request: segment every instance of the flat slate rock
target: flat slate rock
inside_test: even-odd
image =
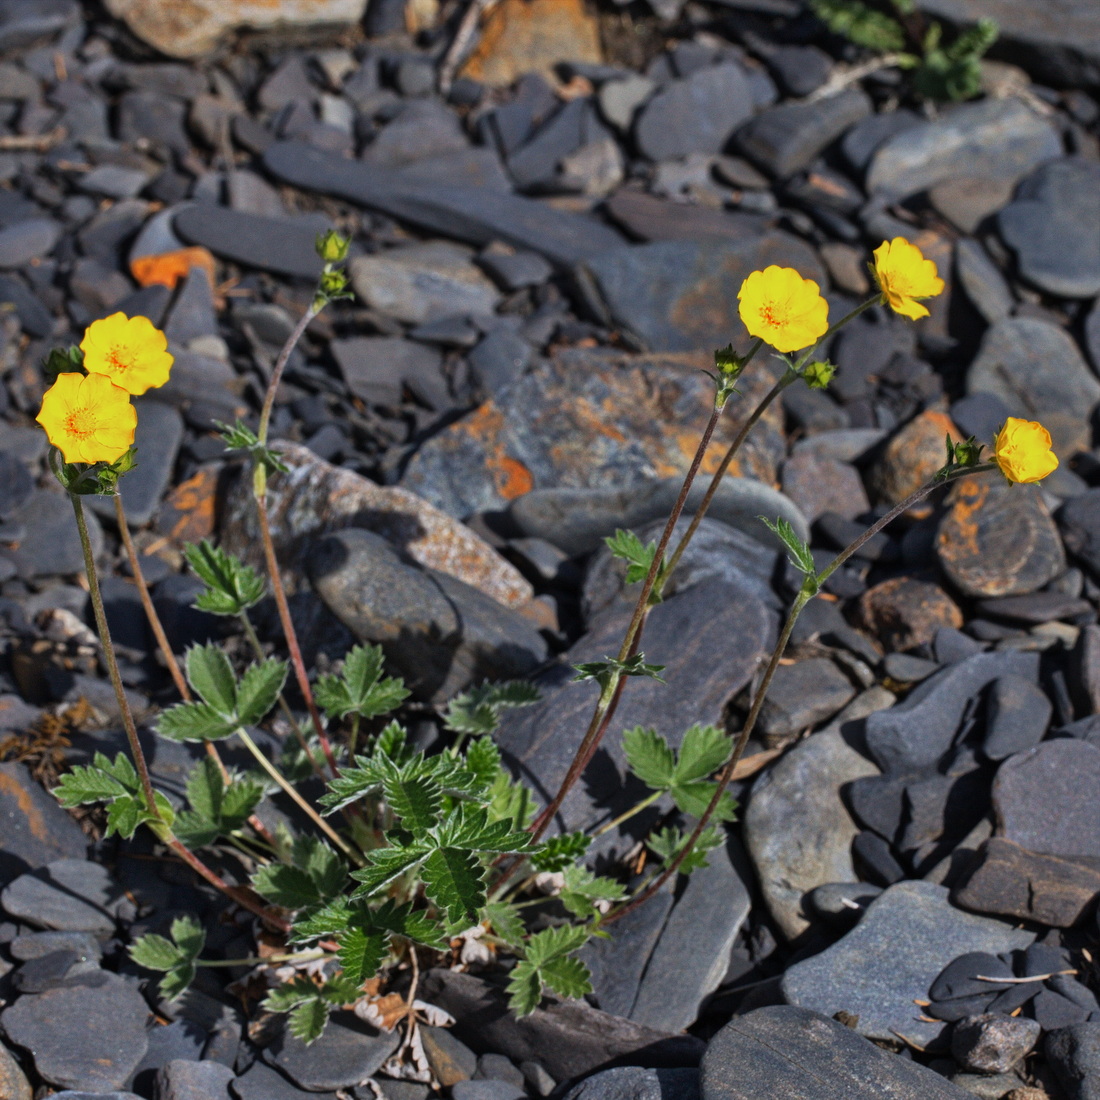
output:
[[[758,165],[779,178],[786,179],[809,166],[817,155],[852,126],[871,113],[872,105],[866,94],[858,88],[849,88],[834,95],[808,102],[788,102],[769,107],[759,113],[741,128],[736,138],[738,148]]]
[[[989,684],[1002,676],[1015,675],[1035,683],[1039,666],[1037,653],[1005,652],[979,653],[957,662],[924,680],[899,705],[870,716],[867,720],[865,734],[868,753],[885,771],[902,771],[935,765],[950,748],[967,705]]]
[[[999,213],[998,224],[1002,238],[1015,251],[1019,272],[1023,278],[1043,291],[1065,298],[1088,298],[1100,293],[1100,165],[1080,157],[1068,157],[1044,164],[1019,184],[1013,202]]]
[[[875,151],[868,166],[867,189],[900,200],[946,180],[973,173],[973,166],[980,164],[983,176],[993,180],[1018,181],[1041,163],[1062,155],[1062,143],[1055,126],[1016,98],[992,99],[955,106],[936,119],[913,126],[887,139]]]
[[[433,178],[415,177],[405,169],[390,169],[349,160],[298,142],[276,142],[264,154],[265,165],[274,176],[300,188],[337,196],[416,225],[437,234],[481,246],[496,240],[539,253],[555,264],[566,267],[621,244],[623,239],[612,229],[594,219],[553,208],[536,200],[462,184],[440,185],[437,165]]]
[[[260,1061],[256,1061],[247,1071],[236,1078],[232,1083],[233,1095],[239,1100],[340,1100],[340,1095],[347,1096],[347,1093],[306,1091],[299,1088],[283,1075]]]
[[[641,154],[653,161],[682,157],[692,153],[720,153],[739,124],[752,115],[754,105],[751,87],[742,68],[734,62],[700,68],[685,79],[671,81],[664,85],[645,104],[635,121],[634,136]]]
[[[26,765],[15,762],[0,763],[0,885],[5,885],[21,874],[41,867],[59,858],[82,859],[86,853],[88,841],[76,822],[33,777]]]
[[[604,538],[619,528],[638,529],[667,520],[682,485],[683,477],[672,477],[624,488],[599,489],[537,488],[511,501],[507,512],[527,536],[543,538],[573,557],[604,549]],[[709,506],[703,523],[716,522],[749,536],[756,544],[780,550],[778,542],[758,517],[782,518],[791,524],[799,538],[809,539],[809,523],[795,504],[782,494],[759,480],[726,476]],[[689,492],[683,515],[695,513],[709,486],[709,478],[698,477]],[[715,544],[722,541],[722,531],[714,531]],[[715,556],[725,556],[714,547]]]
[[[841,789],[859,778],[878,775],[880,769],[856,749],[862,718],[895,702],[893,694],[875,687],[857,698],[833,723],[793,747],[755,781],[744,817],[744,835],[768,909],[782,932],[792,939],[811,926],[802,903],[806,893],[823,884],[856,881],[850,846],[859,831],[841,797]]]
[[[787,1002],[831,1016],[842,1010],[860,1018],[853,1029],[869,1038],[887,1040],[905,1038],[924,1048],[941,1036],[946,1024],[920,1020],[920,1010],[913,1000],[926,1000],[930,985],[949,962],[968,951],[983,951],[993,954],[1028,947],[1036,936],[1000,921],[963,912],[950,906],[947,889],[922,881],[904,881],[889,887],[870,905],[859,924],[832,947],[789,968],[782,977],[781,990]]]
[[[84,572],[84,561],[71,504],[65,493],[40,488],[11,517],[14,522],[25,526],[25,535],[18,547],[7,550],[6,555],[14,561],[22,577],[33,578],[75,574]],[[97,517],[86,508],[90,540],[96,559],[103,551],[103,532]]]
[[[986,329],[980,348],[967,373],[966,386],[968,395],[982,392],[994,394],[1023,416],[1039,419],[1053,436],[1056,453],[1067,456],[1077,449],[1088,449],[1091,442],[1089,418],[1100,399],[1100,383],[1089,367],[1075,341],[1061,328],[1046,321],[1027,317],[1009,317]]]
[[[1100,802],[1092,796],[1100,779],[1100,749],[1085,741],[1071,738],[1050,740],[1009,758],[1000,767],[993,785],[992,796],[999,834],[1033,852],[1063,857],[1100,857]]]
[[[271,479],[268,490],[268,508],[276,549],[288,583],[295,587],[304,583],[310,550],[320,536],[348,527],[364,528],[384,537],[416,563],[463,581],[508,607],[518,607],[531,600],[533,589],[517,570],[471,530],[406,488],[381,486],[349,470],[330,465],[299,444],[280,443],[280,455],[290,472]],[[222,544],[226,550],[262,569],[258,528],[249,479],[240,477],[230,488],[222,518]]]
[[[608,821],[635,803],[643,791],[635,781],[622,782],[626,764],[618,731],[639,724],[654,727],[675,746],[692,723],[720,723],[725,704],[754,676],[774,622],[774,614],[741,589],[717,582],[697,585],[652,608],[643,645],[646,661],[665,665],[663,684],[649,678],[632,678],[625,688],[611,731],[582,777],[568,795],[558,817],[564,831]],[[534,678],[543,696],[539,704],[506,713],[495,738],[509,766],[521,775],[541,802],[548,802],[560,785],[586,727],[596,698],[591,685],[572,683],[573,665],[617,652],[629,617],[613,607],[593,620],[588,631],[565,655],[562,661]],[[651,816],[641,813],[622,827],[630,838]],[[617,835],[613,830],[604,839],[613,843]]]
[[[796,268],[803,277],[815,280],[824,289],[827,285],[827,276],[814,250],[802,240],[778,230],[770,230],[743,240],[666,240],[643,245],[605,250],[585,261],[576,274],[592,305],[613,324],[627,329],[648,349],[656,351],[686,351],[723,346],[732,340],[747,351],[748,340],[738,314],[737,294],[748,273],[774,265]]]
[[[292,277],[314,280],[320,275],[323,265],[314,248],[319,226],[288,218],[280,219],[245,213],[206,203],[197,203],[178,212],[173,223],[174,228],[188,244],[204,246],[216,255],[235,262]]]
[[[629,1017],[638,1023],[669,1032],[684,1030],[695,1022],[704,999],[721,984],[729,965],[730,950],[749,912],[751,872],[739,843],[731,836],[725,844],[708,853],[708,866],[693,872],[669,917],[652,952]]]
[[[733,1019],[711,1040],[700,1067],[702,1100],[760,1100],[763,1096],[786,1100],[972,1100],[972,1094],[954,1085],[935,1072],[874,1045],[843,1024],[805,1008],[779,1005],[761,1008]]]
[[[96,985],[84,984],[58,988],[37,994],[23,995],[0,1015],[0,1024],[11,1042],[32,1052],[35,1068],[44,1080],[60,1088],[90,1089],[100,1093],[123,1087],[146,1053],[147,1041],[145,1027],[150,1011],[135,984],[109,972],[98,972]]]
[[[963,594],[976,597],[1001,597],[1020,596],[1035,592],[1065,571],[1066,560],[1061,538],[1039,488],[1031,485],[1011,485],[996,472],[988,476],[966,478],[953,488],[936,534],[936,553],[946,576]]]
[[[517,1065],[532,1060],[558,1082],[587,1075],[613,1062],[619,1065],[641,1065],[654,1068],[696,1066],[703,1052],[703,1043],[693,1036],[669,1034],[598,1010],[581,1001],[555,1001],[550,999],[528,1016],[518,1019],[507,1008],[507,996],[503,989],[471,975],[436,968],[423,975],[420,988],[424,999],[455,1017],[454,1035],[477,1053],[490,1052],[503,1054]]]
[[[1003,837],[991,837],[978,848],[976,860],[967,870],[965,879],[952,888],[952,901],[963,909],[992,915],[1016,918],[1058,928],[1068,928],[1080,924],[1094,912],[1096,900],[1100,893],[1100,859],[1074,860],[1033,852]]]
[[[37,927],[54,930],[99,933],[113,933],[116,928],[115,914],[123,893],[106,868],[100,864],[81,859],[60,859],[19,877],[8,884],[0,894],[0,904],[7,913]]]
[[[740,241],[758,236],[762,229],[761,216],[715,209],[706,206],[664,199],[641,191],[623,188],[610,197],[606,204],[607,214],[632,235],[643,241],[694,240],[711,240],[718,238]]]
[[[379,1069],[396,1049],[402,1039],[399,1030],[386,1034],[363,1022],[350,1011],[341,1011],[332,1014],[322,1036],[309,1046],[284,1030],[263,1053],[263,1059],[307,1091],[316,1092],[354,1086],[365,1081]]]
[[[400,484],[456,518],[503,507],[533,489],[619,489],[657,478],[682,477],[689,467],[713,405],[713,384],[701,371],[714,368],[711,354],[639,355],[574,348],[538,364],[530,373],[422,444],[409,461]],[[781,412],[776,404],[759,422],[731,467],[731,473],[772,483],[782,449]],[[714,470],[742,422],[772,383],[766,372],[753,372],[742,384],[743,397],[720,419],[702,470]]]

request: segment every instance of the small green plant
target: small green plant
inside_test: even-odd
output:
[[[960,32],[952,42],[945,44],[942,25],[934,21],[927,23],[916,9],[915,0],[810,0],[811,11],[833,32],[866,49],[890,55],[894,64],[912,71],[912,88],[919,97],[933,101],[963,101],[977,96],[981,89],[980,61],[998,38],[998,26],[992,19],[980,18],[974,26]]]

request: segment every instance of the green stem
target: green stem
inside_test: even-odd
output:
[[[622,824],[655,803],[665,791],[657,790],[612,820],[605,824],[593,833],[593,838],[601,836]]]
[[[327,957],[330,953],[318,949],[304,952],[272,955],[265,958],[259,957],[225,960],[207,960],[195,959],[194,964],[201,967],[212,968],[224,968],[244,966],[253,966],[273,963],[296,962],[308,961]]]
[[[708,824],[733,776],[757,721],[772,680],[801,611],[816,594],[827,579],[872,537],[899,516],[926,497],[935,489],[968,474],[984,472],[996,468],[995,463],[985,463],[969,467],[942,470],[929,481],[894,506],[846,548],[827,566],[806,582],[793,603],[729,760],[720,772],[711,801],[690,835],[668,866],[633,897],[609,913],[602,923],[610,923],[621,918],[653,896],[678,870]]]
[[[360,728],[361,717],[358,713],[354,713],[352,719],[352,723],[348,738],[347,747],[347,757],[349,762],[353,762]]]
[[[251,737],[243,727],[238,727],[235,732],[247,749],[271,778],[295,803],[347,858],[360,867],[365,863],[333,828],[321,817],[286,779],[259,748]]]

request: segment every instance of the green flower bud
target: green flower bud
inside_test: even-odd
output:
[[[315,247],[320,257],[327,263],[338,263],[344,261],[347,257],[350,245],[350,239],[344,237],[333,230],[328,230],[316,239]]]
[[[741,359],[733,350],[732,343],[723,348],[716,349],[714,353],[715,367],[720,374],[737,376],[743,368],[743,363]]]
[[[803,377],[809,387],[815,389],[826,389],[836,372],[836,366],[830,362],[826,361],[815,361],[811,363],[804,369]]]

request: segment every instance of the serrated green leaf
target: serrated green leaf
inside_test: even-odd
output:
[[[483,910],[485,919],[489,921],[495,934],[510,945],[515,947],[521,945],[526,934],[526,928],[518,910],[513,904],[498,901],[488,903]]]
[[[212,644],[190,647],[185,658],[188,683],[203,701],[223,716],[230,717],[236,713],[237,685],[230,661],[220,646]]]
[[[526,960],[520,960],[511,971],[507,988],[509,996],[509,1007],[517,1017],[523,1017],[531,1014],[539,1005],[542,995],[542,981],[538,968]]]
[[[335,936],[341,933],[356,922],[356,914],[364,909],[363,905],[354,903],[347,897],[336,897],[319,908],[310,910],[294,921],[291,936],[292,942],[303,943],[319,938]]]
[[[260,783],[251,780],[236,778],[224,791],[222,805],[222,825],[228,832],[238,828],[249,818],[263,797],[264,789]]]
[[[572,865],[563,871],[564,884],[560,894],[561,903],[575,916],[585,919],[597,916],[602,910],[597,902],[612,902],[622,900],[626,893],[625,887],[614,879],[596,876],[584,865]]]
[[[707,852],[716,848],[725,842],[725,833],[714,826],[709,824],[702,832],[692,849],[681,864],[679,869],[680,873],[689,874],[696,870],[709,866],[706,856]],[[666,867],[670,865],[688,838],[689,833],[674,827],[667,827],[649,837],[647,845]]]
[[[329,1015],[329,1006],[320,996],[304,1001],[291,1010],[288,1019],[288,1028],[292,1035],[307,1045],[311,1044],[323,1034]]]
[[[216,823],[220,821],[225,787],[221,771],[217,762],[207,755],[197,764],[188,777],[186,788],[188,801],[194,813],[211,822]]]
[[[354,767],[345,767],[339,776],[329,781],[327,791],[319,800],[319,805],[327,816],[363,798],[374,796],[381,792],[384,775],[384,769],[381,764],[364,757],[357,757]]]
[[[454,697],[443,711],[443,718],[445,727],[456,732],[480,735],[489,735],[498,727],[501,709],[529,706],[538,701],[540,697],[537,687],[526,681],[510,681],[497,684],[482,684]]]
[[[529,938],[524,949],[526,959],[538,967],[549,961],[564,957],[583,946],[591,935],[591,930],[585,925],[559,925],[542,930]]]
[[[383,790],[387,803],[400,820],[402,826],[417,834],[426,832],[438,823],[443,807],[443,795],[440,787],[430,775],[416,775],[406,776],[394,769],[383,780]]]
[[[529,833],[513,829],[508,821],[490,821],[486,808],[463,802],[433,831],[439,845],[463,848],[473,851],[498,854],[514,854],[529,851],[534,843]]]
[[[188,915],[183,915],[174,919],[170,928],[170,934],[183,956],[190,959],[197,958],[204,946],[206,935],[202,926],[195,918]]]
[[[173,831],[178,839],[189,849],[193,850],[212,845],[222,833],[222,829],[215,823],[191,811],[182,811],[177,817],[173,827]]]
[[[375,742],[374,751],[376,756],[385,756],[396,763],[402,763],[414,753],[407,747],[407,733],[400,723],[395,720],[387,724],[379,734]]]
[[[804,575],[811,576],[816,574],[816,566],[809,547],[796,533],[789,521],[779,518],[774,522],[764,516],[757,517],[786,546],[791,564]]]
[[[159,989],[162,996],[170,1001],[175,1000],[186,991],[194,979],[197,970],[193,963],[183,963],[168,971],[159,982]]]
[[[628,562],[625,578],[627,584],[635,583],[643,580],[651,567],[656,552],[657,544],[654,540],[645,546],[634,532],[618,528],[613,536],[606,537],[604,541],[612,555]]]
[[[578,999],[592,991],[591,976],[589,969],[581,960],[574,958],[558,958],[546,962],[540,968],[540,974],[543,984],[562,997]]]
[[[651,728],[637,726],[624,731],[622,745],[629,765],[634,774],[648,786],[656,790],[666,790],[675,782],[676,764],[674,753],[663,737]]]
[[[583,832],[573,832],[552,837],[544,841],[541,847],[529,857],[534,871],[559,872],[575,864],[586,852],[591,842],[591,838]]]
[[[346,884],[347,867],[341,857],[321,838],[302,834],[295,839],[292,849],[292,862],[308,874],[321,898],[326,900],[340,893]]]
[[[360,928],[352,928],[342,935],[339,940],[338,958],[346,977],[358,986],[376,974],[386,954],[386,936],[379,932],[368,933]]]
[[[156,727],[158,734],[172,740],[194,742],[208,740],[221,740],[233,734],[240,726],[232,715],[228,717],[206,703],[187,702],[177,704],[162,712],[157,721]]]
[[[271,863],[258,870],[251,880],[253,888],[268,901],[287,909],[300,909],[317,904],[323,900],[313,880],[307,872],[299,868],[277,863]]]
[[[525,829],[534,819],[536,812],[531,792],[524,784],[512,780],[502,768],[494,780],[488,792],[488,812],[490,820],[507,822],[514,830]]]
[[[152,970],[165,971],[173,968],[184,960],[184,956],[179,947],[166,937],[151,932],[139,938],[129,948],[130,957],[138,965]]]
[[[594,678],[604,689],[618,676],[633,676],[650,678],[662,683],[666,681],[658,674],[665,669],[663,665],[653,664],[644,662],[644,654],[638,653],[624,661],[613,658],[606,658],[602,661],[584,662],[573,666],[577,674],[573,678],[573,682],[580,682]]]
[[[486,903],[485,871],[480,862],[472,852],[460,848],[444,847],[432,851],[423,862],[420,872],[426,896],[447,915],[448,920],[453,923],[475,919],[477,911]]]
[[[263,1007],[272,1012],[288,1012],[297,1005],[317,997],[319,993],[317,986],[304,975],[299,975],[291,981],[272,989],[263,1002]]]
[[[685,733],[677,757],[675,772],[675,780],[678,784],[706,778],[727,762],[733,750],[733,739],[720,729],[712,725],[696,725],[690,727]]]
[[[676,805],[684,813],[697,818],[703,815],[710,803],[717,784],[710,781],[698,781],[690,783],[678,784],[670,791]],[[736,802],[728,791],[724,791],[714,812],[713,819],[717,822],[722,822],[736,820]]]
[[[109,800],[132,791],[130,784],[122,781],[110,770],[110,761],[101,753],[97,753],[92,766],[76,766],[61,777],[53,792],[62,806],[69,808],[85,804]]]
[[[287,674],[287,664],[280,660],[269,659],[251,664],[245,671],[237,688],[236,708],[240,724],[248,726],[255,725],[271,710],[284,686]]]
[[[479,737],[470,742],[465,751],[465,766],[475,777],[479,785],[486,789],[490,787],[501,769],[501,757],[499,749],[490,737]]]
[[[139,825],[152,816],[144,808],[143,803],[134,795],[121,795],[113,800],[107,810],[107,826],[104,834],[109,837],[116,833],[124,839],[131,839]]]
[[[184,553],[192,569],[209,587],[196,598],[194,606],[201,610],[220,615],[241,615],[263,598],[265,591],[264,580],[256,570],[206,540],[185,546]]]
[[[369,865],[352,872],[351,877],[362,884],[353,894],[353,898],[371,897],[405,873],[418,867],[432,849],[421,844],[393,847],[375,850],[367,854]]]

